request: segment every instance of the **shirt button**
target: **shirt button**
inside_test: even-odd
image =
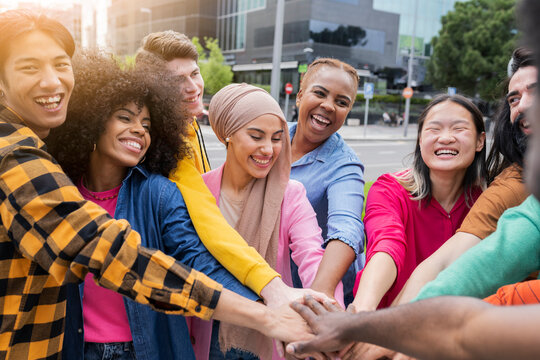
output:
[[[82,333],[83,331],[82,327],[81,329],[80,327],[78,330],[78,333]]]
[[[195,307],[195,311],[198,312],[202,311],[201,310],[201,306],[199,305],[198,305]]]

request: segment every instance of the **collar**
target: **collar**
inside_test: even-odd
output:
[[[140,174],[144,177],[147,178],[150,176],[150,173],[143,164],[139,164],[135,166],[129,169],[129,170],[126,177],[124,178],[123,182],[125,182],[131,177],[134,172],[136,172]]]
[[[299,163],[303,158],[305,162],[317,160],[323,162],[327,162],[330,156],[335,150],[341,138],[339,134],[333,133],[329,138],[316,148],[310,152],[306,154],[300,159],[294,163]],[[289,125],[289,130],[291,142],[296,132],[297,123]]]

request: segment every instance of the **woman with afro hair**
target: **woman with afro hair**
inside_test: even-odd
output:
[[[84,53],[74,60],[75,86],[70,102],[66,122],[51,133],[46,142],[50,151],[76,185],[84,198],[97,203],[117,219],[126,219],[141,236],[142,245],[160,250],[189,266],[203,272],[230,290],[251,299],[258,299],[257,295],[242,286],[205,248],[194,229],[180,191],[166,177],[181,158],[187,154],[186,145],[178,134],[184,134],[186,122],[181,110],[177,108],[179,79],[173,79],[160,71],[121,70],[112,57],[102,53]],[[83,284],[68,287],[66,329],[63,359],[150,359],[195,359],[184,317],[156,312],[97,285],[89,273]]]

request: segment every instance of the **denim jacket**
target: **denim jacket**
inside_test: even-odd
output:
[[[244,287],[225,269],[217,261],[207,250],[199,239],[190,219],[184,200],[176,185],[163,176],[149,172],[142,166],[136,166],[130,170],[123,183],[119,193],[114,218],[128,220],[134,230],[140,233],[142,246],[158,249],[187,265],[204,273],[213,279],[221,283],[224,287],[252,300],[258,299],[257,295]],[[124,298],[124,302],[132,335],[137,360],[156,359],[195,359],[185,319],[183,316],[171,315],[154,311],[148,307]],[[63,359],[83,359],[84,343],[82,308],[83,285],[68,285],[66,329],[64,344]]]
[[[322,144],[292,164],[290,177],[302,183],[306,190],[308,198],[317,215],[318,224],[322,231],[324,246],[331,240],[335,239],[343,242],[348,245],[359,255],[363,253],[364,226],[361,220],[364,198],[364,182],[363,175],[364,167],[354,152],[345,142],[338,133],[334,133]],[[343,278],[344,291],[351,296],[356,273],[364,266],[364,256],[358,256],[356,260]],[[291,142],[296,132],[297,123],[289,123],[289,129]],[[295,286],[299,285],[295,278]]]

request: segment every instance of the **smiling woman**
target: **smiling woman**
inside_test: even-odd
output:
[[[177,110],[179,84],[165,77],[164,73],[135,70],[122,71],[110,55],[98,53],[84,53],[74,59],[76,83],[65,124],[53,130],[47,140],[50,149],[85,198],[98,204],[116,218],[127,219],[133,228],[140,233],[142,245],[165,252],[185,264],[201,271],[223,284],[227,288],[252,299],[258,297],[245,288],[213,258],[201,242],[194,229],[183,199],[177,187],[165,177],[186,153],[187,146],[181,135],[189,118]],[[96,285],[92,275],[87,275],[83,286],[68,286],[68,310],[64,357],[70,359],[80,358],[91,359],[101,359],[103,354],[114,349],[123,354],[122,360],[136,353],[137,359],[146,359],[149,353],[168,359],[189,359],[194,357],[184,317],[160,314],[129,301],[124,301],[120,296]],[[83,327],[84,335],[78,332]]]
[[[480,193],[485,177],[485,137],[482,115],[470,101],[461,96],[440,95],[429,104],[419,118],[419,127],[413,168],[399,173],[382,175],[371,187],[367,200],[365,220],[367,239],[367,265],[357,278],[357,293],[353,304],[357,311],[389,306],[415,267],[445,242],[457,229]]]

